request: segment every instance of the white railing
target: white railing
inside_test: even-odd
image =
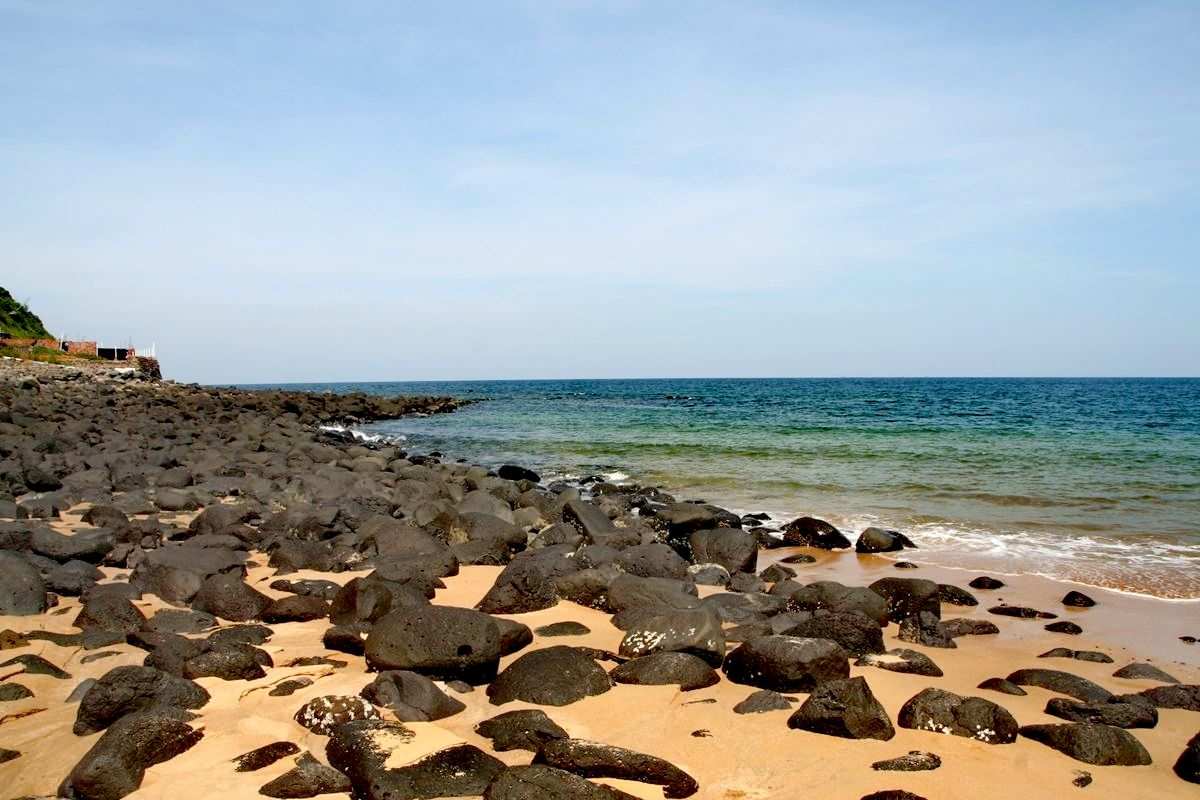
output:
[[[156,358],[156,343],[152,343],[149,348],[144,348],[127,345],[110,345],[97,341],[97,351],[106,349],[119,350],[133,350],[137,355]]]

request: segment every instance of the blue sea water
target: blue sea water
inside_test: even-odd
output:
[[[407,448],[490,465],[512,462],[534,467],[547,479],[595,475],[661,486],[683,499],[701,498],[741,511],[766,511],[779,521],[805,513],[829,519],[853,534],[872,523],[905,530],[919,544],[918,560],[1004,572],[1032,572],[1169,597],[1200,597],[1200,379],[661,379],[318,384],[290,387],[316,390],[440,394],[485,400],[453,414],[382,422],[364,428],[372,433],[404,437]]]

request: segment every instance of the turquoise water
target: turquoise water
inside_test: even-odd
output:
[[[490,465],[513,462],[532,466],[547,478],[598,475],[661,486],[683,498],[701,498],[742,511],[764,510],[781,519],[804,513],[827,518],[854,533],[869,524],[885,524],[907,531],[921,547],[916,560],[1010,572],[1034,572],[1169,597],[1200,597],[1200,379],[695,379],[318,384],[305,389],[437,394],[488,399],[455,414],[368,425],[369,432],[406,437],[407,447]]]

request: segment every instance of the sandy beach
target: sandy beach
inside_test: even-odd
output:
[[[610,690],[557,707],[518,701],[493,706],[481,684],[466,692],[438,678],[437,686],[466,707],[442,720],[404,722],[412,733],[389,754],[388,767],[401,767],[465,742],[515,768],[531,762],[528,750],[494,751],[490,739],[476,733],[476,725],[505,711],[541,708],[573,739],[593,740],[664,759],[697,781],[696,798],[821,798],[853,800],[885,790],[902,790],[932,800],[1026,797],[1032,800],[1077,792],[1106,797],[1150,798],[1194,796],[1196,790],[1171,769],[1200,725],[1196,710],[1159,707],[1155,726],[1131,730],[1153,761],[1141,766],[1099,766],[1082,762],[1023,735],[1006,745],[900,726],[889,740],[844,738],[788,728],[789,710],[739,714],[732,709],[756,689],[721,676],[715,685],[686,692],[675,685],[614,685]],[[976,688],[982,681],[1030,668],[1059,669],[1094,682],[1116,694],[1132,694],[1163,685],[1160,681],[1113,677],[1114,671],[1132,662],[1152,663],[1184,684],[1200,684],[1200,648],[1178,638],[1200,634],[1200,601],[1170,601],[1087,587],[1093,608],[1065,608],[1061,599],[1076,586],[1036,577],[1007,577],[1001,589],[969,589],[979,602],[974,607],[941,603],[941,622],[959,618],[995,622],[997,634],[958,636],[955,648],[931,647],[898,638],[898,624],[883,627],[883,647],[922,651],[945,673],[938,678],[850,664],[849,675],[862,677],[892,722],[911,698],[929,686],[998,703],[1022,725],[1064,722],[1044,711],[1054,692],[1028,685],[1025,697]],[[323,696],[356,696],[374,679],[363,656],[330,649],[323,641],[330,619],[269,623],[270,638],[258,645],[273,662],[260,679],[194,678],[210,696],[191,723],[204,733],[198,743],[173,758],[150,767],[131,798],[257,797],[261,786],[293,769],[292,756],[254,771],[235,772],[233,759],[272,742],[290,742],[325,763],[329,737],[304,728],[293,717],[304,703]],[[69,679],[25,673],[20,663],[3,668],[4,683],[20,682],[32,696],[0,704],[0,746],[21,754],[0,766],[3,797],[50,797],[103,733],[73,734],[79,700],[67,698],[82,680],[99,679],[115,667],[142,665],[148,651],[125,641],[91,649],[35,639],[0,652],[0,660],[36,654],[69,673]],[[800,585],[829,581],[864,587],[882,578],[919,578],[963,588],[981,572],[921,565],[921,549],[878,555],[805,547],[759,549],[756,568],[760,571],[791,557],[808,555],[812,563],[788,563]],[[534,629],[568,621],[582,624],[590,632],[564,636],[533,635],[531,643],[499,659],[500,672],[530,652],[557,645],[592,648],[625,662],[622,632],[607,611],[559,598],[551,606],[523,613],[496,614]],[[462,563],[431,599],[435,606],[475,608],[506,570],[505,566]],[[85,600],[62,595],[45,613],[0,616],[0,630],[78,634],[72,623]],[[265,553],[250,547],[243,582],[272,600],[290,595],[270,586],[279,576]],[[1049,633],[1044,619],[1018,619],[988,612],[1001,603],[1031,607],[1080,625],[1081,635]],[[871,764],[912,752],[936,753],[942,763],[936,770],[908,772],[875,770]],[[381,564],[334,571],[304,568],[286,573],[287,581],[324,580],[343,586]],[[43,524],[71,538],[96,530],[80,518],[93,505],[83,501]],[[662,787],[606,776],[594,780],[639,798],[663,797]],[[187,531],[197,511],[155,512],[155,525],[167,531]],[[1107,654],[1112,663],[1038,656],[1061,647]],[[172,606],[150,592],[132,602],[146,619]],[[104,564],[100,586],[129,580],[128,568]],[[312,681],[288,696],[268,694],[283,681],[304,677]],[[721,585],[698,585],[699,598],[726,593]],[[361,445],[345,444],[349,458],[371,458]],[[553,524],[539,513],[530,535]],[[211,503],[236,507],[244,498],[225,497]],[[808,693],[787,691],[797,709]],[[387,707],[378,707],[383,719],[395,718]],[[303,666],[287,666],[299,659],[315,659]],[[898,570],[900,559],[918,566]]]
[[[1086,769],[1095,779],[1089,791],[1124,797],[1187,797],[1194,792],[1170,771],[1180,747],[1200,726],[1194,711],[1162,710],[1157,728],[1137,733],[1156,762],[1148,767],[1091,767],[1025,739],[1001,748],[962,738],[901,729],[890,742],[853,741],[786,729],[786,711],[739,715],[730,711],[752,688],[724,682],[708,689],[682,693],[673,687],[617,686],[609,693],[552,711],[553,718],[574,736],[604,741],[667,758],[701,782],[698,798],[782,798],[814,793],[827,798],[857,798],[874,791],[900,787],[931,798],[1001,798],[1011,796],[1015,784],[1027,798],[1056,798]],[[254,773],[234,773],[229,763],[238,755],[274,741],[289,740],[321,757],[324,740],[296,725],[291,716],[309,698],[330,694],[355,694],[370,681],[363,658],[328,651],[320,644],[326,622],[281,624],[265,647],[277,664],[308,656],[325,656],[349,662],[345,668],[304,667],[273,670],[266,679],[235,683],[209,678],[198,681],[214,696],[202,714],[206,736],[197,748],[151,770],[134,798],[257,797],[259,786],[293,766],[288,758]],[[854,666],[851,674],[865,676],[882,704],[894,715],[908,698],[930,684],[971,696],[981,680],[1046,663],[1035,656],[1059,645],[1111,654],[1115,664],[1054,663],[1121,693],[1158,686],[1155,681],[1112,679],[1113,668],[1134,660],[1150,660],[1186,683],[1200,683],[1200,651],[1168,634],[1196,629],[1199,603],[1157,600],[1089,589],[1100,603],[1096,608],[1063,613],[1089,630],[1082,637],[1050,634],[1036,621],[1000,620],[1000,635],[961,638],[957,650],[927,650],[947,675],[937,680]],[[82,665],[83,651],[42,642],[3,655],[37,652],[73,674],[69,682],[38,675],[20,678],[37,696],[4,706],[5,716],[45,708],[29,717],[5,720],[0,744],[23,751],[23,758],[0,766],[7,797],[51,796],[63,774],[98,738],[71,735],[74,705],[63,702],[79,680],[99,677],[116,665],[141,664],[143,651],[119,645],[112,657]],[[564,643],[616,651],[624,634],[602,612],[564,601],[552,609],[511,616],[532,628],[568,620],[584,623],[592,633],[573,637],[535,637],[533,647]],[[463,713],[435,723],[406,723],[419,731],[413,760],[450,740],[488,746],[473,727],[500,711],[478,690],[458,697],[468,705]],[[813,579],[865,583],[895,571],[884,558],[807,551],[825,558],[804,572]],[[472,608],[491,587],[500,567],[465,567],[437,594],[436,603]],[[1015,579],[996,596],[1051,609],[1071,586],[1039,579]],[[869,764],[913,750],[934,751],[944,759],[942,768],[926,773],[880,773]],[[0,617],[0,628],[70,632],[75,603],[64,599],[65,612],[38,618]],[[1050,692],[1033,688],[1027,697],[1003,697],[1003,704],[1023,723],[1059,721],[1042,712]],[[313,676],[314,684],[285,699],[268,697],[265,688],[295,676]],[[275,570],[254,568],[247,581],[271,597],[285,596],[267,587]],[[631,781],[607,781],[638,797],[659,798],[661,790]],[[344,581],[366,574],[303,571],[289,577]],[[998,620],[977,608],[955,610],[954,616]],[[962,581],[969,574],[951,570],[924,576]],[[152,598],[137,604],[148,615],[167,605]],[[525,763],[527,752],[499,753],[508,764]],[[909,646],[892,634],[884,634],[888,648]],[[771,550],[772,559],[806,550]],[[537,707],[520,701],[502,710]]]

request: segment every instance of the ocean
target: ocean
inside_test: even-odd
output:
[[[765,511],[778,523],[803,514],[830,520],[852,536],[870,524],[904,530],[920,547],[904,556],[913,561],[1008,574],[1031,573],[1168,598],[1200,598],[1200,379],[654,379],[306,384],[287,387],[324,391],[441,394],[484,400],[450,415],[389,421],[363,426],[364,433],[403,438],[407,448],[487,465],[518,463],[538,470],[546,480],[590,477],[660,486],[681,499],[702,499],[740,512]]]

